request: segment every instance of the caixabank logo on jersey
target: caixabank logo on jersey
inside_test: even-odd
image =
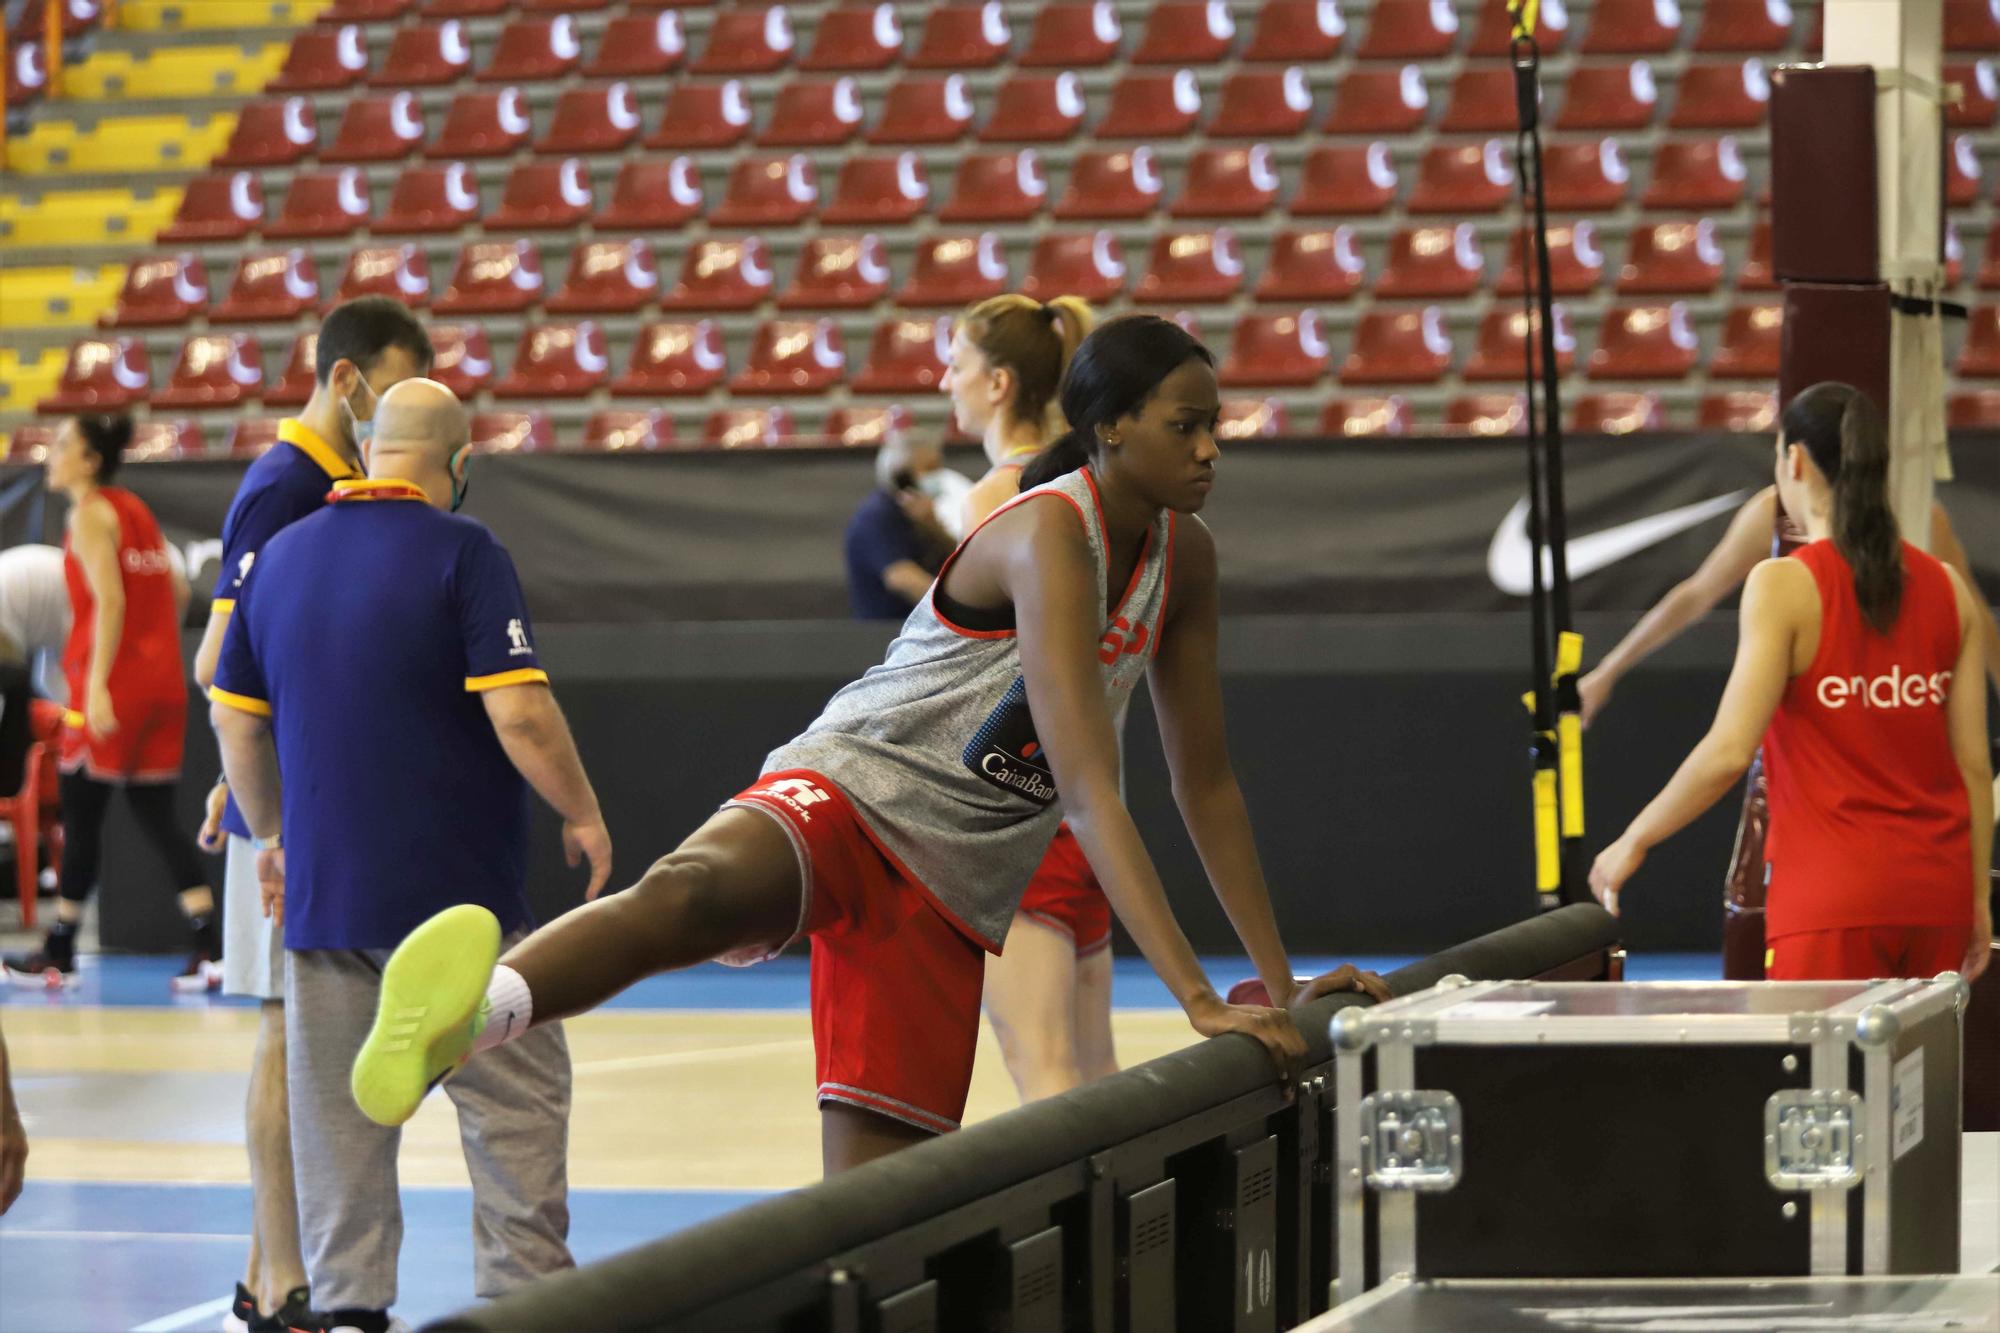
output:
[[[1026,695],[1024,679],[1017,677],[999,704],[975,734],[963,753],[965,766],[988,783],[1018,795],[1042,808],[1054,802],[1058,794],[1053,776],[1035,730]]]

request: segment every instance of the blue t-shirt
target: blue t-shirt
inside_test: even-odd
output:
[[[844,537],[844,550],[853,616],[858,619],[905,619],[915,606],[887,587],[883,582],[882,573],[900,561],[922,562],[924,550],[916,529],[890,492],[877,489],[864,501],[849,521]]]
[[[390,948],[433,913],[464,902],[488,907],[509,933],[531,924],[525,889],[528,815],[526,784],[506,757],[479,696],[486,689],[548,680],[535,655],[529,619],[513,563],[492,533],[476,521],[434,509],[403,482],[342,482],[336,503],[288,528],[265,547],[240,591],[210,696],[218,703],[270,717],[283,781],[282,826],[286,852],[285,944],[294,949]]]
[[[222,532],[222,560],[213,595],[213,614],[232,613],[243,583],[262,548],[283,528],[324,508],[334,481],[359,476],[341,456],[296,418],[280,423],[279,441],[247,468],[225,519]],[[222,825],[227,834],[248,838],[250,832],[232,798],[226,805]]]

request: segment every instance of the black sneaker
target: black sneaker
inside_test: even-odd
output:
[[[386,1311],[374,1310],[342,1309],[317,1315],[319,1322],[296,1331],[296,1333],[409,1333],[410,1326],[403,1321],[392,1317]]]
[[[229,1312],[222,1325],[222,1333],[248,1333],[253,1328],[258,1327],[263,1319],[253,1296],[241,1282],[236,1284],[234,1297]]]
[[[294,1330],[318,1330],[321,1326],[324,1317],[311,1310],[309,1289],[303,1285],[289,1292],[283,1305],[272,1315],[257,1315],[247,1322],[247,1333],[290,1333]],[[247,1295],[239,1285],[239,1295]]]
[[[74,987],[79,981],[74,952],[74,932],[51,931],[46,937],[42,948],[29,954],[6,956],[4,966],[8,981],[14,985],[55,989]]]
[[[211,992],[219,989],[222,983],[222,971],[219,961],[221,949],[214,917],[212,913],[189,919],[194,947],[183,970],[169,981],[174,992],[190,993]]]

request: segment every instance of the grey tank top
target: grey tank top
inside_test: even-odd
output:
[[[837,693],[807,731],[766,758],[764,773],[803,768],[820,774],[844,791],[876,841],[956,922],[996,951],[1062,817],[1059,795],[1029,709],[1014,631],[955,627],[934,602],[954,554],[878,665]],[[1103,617],[1099,656],[1107,709],[1119,718],[1157,648],[1169,584],[1175,516],[1162,510],[1145,539],[1145,550],[1115,611]],[[993,516],[1026,503],[1066,503],[1076,511],[1093,554],[1100,607],[1106,606],[1109,561],[1103,519],[1094,479],[1088,467],[1018,496]]]

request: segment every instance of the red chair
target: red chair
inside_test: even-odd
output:
[[[1352,227],[1342,227],[1282,232],[1273,240],[1269,260],[1255,291],[1259,301],[1286,302],[1342,301],[1361,289],[1365,280],[1365,264]]]
[[[166,386],[152,395],[152,406],[157,410],[188,410],[231,407],[258,397],[263,386],[261,347],[250,334],[200,334],[186,340]]]
[[[273,93],[297,93],[341,90],[355,86],[366,76],[369,66],[369,52],[362,30],[352,25],[335,28],[306,28],[295,36],[280,73],[266,85],[265,91]]]
[[[1703,0],[1699,25],[1691,48],[1698,52],[1737,52],[1778,53],[1787,49],[1792,37],[1793,11],[1787,0]]]
[[[978,136],[983,143],[1034,143],[1062,141],[1073,137],[1082,126],[1087,107],[1079,77],[1071,71],[1052,76],[1026,73],[1013,75],[997,89],[992,113]],[[1100,124],[1096,137],[1126,137],[1119,133],[1109,132]],[[1152,77],[1138,74],[1128,79]]]
[[[1681,14],[1676,0],[1596,0],[1592,7],[1590,26],[1579,51],[1585,55],[1613,55],[1663,54],[1673,50],[1678,40],[1681,26]]]
[[[300,334],[295,340],[283,372],[276,383],[265,391],[261,401],[266,409],[288,408],[302,406],[309,400],[316,387],[316,359],[317,331]]]
[[[821,236],[808,241],[801,252],[796,274],[789,288],[777,301],[781,309],[820,310],[866,308],[887,297],[891,276],[886,250],[879,236],[868,234],[860,236]]]
[[[1511,54],[1513,19],[1505,5],[1491,6],[1481,5],[1478,26],[1465,52],[1468,56],[1486,58],[1505,58]],[[1561,0],[1544,0],[1540,6],[1535,31],[1536,44],[1544,57],[1564,49],[1569,29],[1569,16]]]
[[[1186,137],[1194,131],[1201,112],[1201,92],[1194,71],[1185,69],[1170,73],[1142,70],[1125,74],[1113,88],[1109,108],[1092,133],[1098,139],[1161,139]],[[1080,87],[1075,94],[1073,115],[1059,123],[1059,133],[1019,137],[1053,138],[1069,136],[1080,123],[1084,107]],[[990,139],[997,133],[1006,133],[1012,117],[1003,101],[982,137]]]
[[[1517,120],[1514,73],[1510,65],[1468,65],[1462,68],[1453,85],[1449,104],[1438,124],[1440,132],[1492,134],[1515,130]]]
[[[1468,381],[1521,381],[1531,351],[1535,376],[1540,376],[1543,362],[1538,314],[1533,324],[1525,310],[1495,306],[1484,315],[1472,352],[1460,374]],[[1567,376],[1573,368],[1577,343],[1566,306],[1555,304],[1553,326],[1558,374]]]
[[[694,322],[659,322],[646,325],[637,334],[628,370],[611,383],[611,394],[620,397],[697,397],[722,384],[727,367],[724,346],[718,327],[710,320]]]
[[[1978,271],[1977,286],[1986,290],[2000,289],[2000,226],[1988,232],[1985,251]],[[121,296],[121,309],[124,300]]]
[[[1747,173],[1736,140],[1728,135],[1715,140],[1663,141],[1655,149],[1651,179],[1641,198],[1641,206],[1648,211],[1716,211],[1734,208],[1742,201]]]
[[[950,316],[935,318],[893,318],[879,325],[873,337],[867,364],[850,386],[857,393],[884,394],[936,391],[947,366],[954,321]]]
[[[267,252],[247,252],[240,257],[228,296],[212,310],[211,318],[218,323],[254,323],[292,320],[317,309],[321,297],[315,262],[310,252],[297,247],[286,250]]]
[[[1720,340],[1709,365],[1710,378],[1741,379],[1775,379],[1779,371],[1784,307],[1776,304],[1751,304],[1734,307],[1725,318]]]
[[[816,169],[812,159],[800,153],[787,156],[745,158],[735,165],[723,200],[710,216],[712,225],[731,227],[755,227],[798,224],[812,214],[818,200]]]
[[[505,399],[581,398],[606,384],[610,361],[603,329],[592,321],[531,326],[523,335],[511,373],[491,388],[495,397]]]
[[[113,311],[99,319],[100,328],[160,327],[182,324],[206,312],[210,298],[209,283],[204,263],[198,254],[186,252],[139,257],[131,261]]]
[[[1356,58],[1363,60],[1437,60],[1450,54],[1459,29],[1459,22],[1451,0],[1378,0],[1370,14],[1367,30],[1356,52]]]
[[[538,452],[552,452],[556,447],[553,428],[547,416],[539,412],[487,411],[474,413],[469,421],[469,439],[472,450],[480,454]]]
[[[566,14],[552,18],[518,19],[501,30],[486,66],[475,75],[478,82],[506,84],[559,79],[581,68],[582,46],[574,17]]]
[[[1410,434],[1412,427],[1412,417],[1406,400],[1397,394],[1384,397],[1351,397],[1336,399],[1327,405],[1319,422],[1323,434],[1344,438],[1398,437]]]
[[[471,46],[462,22],[455,18],[441,23],[400,28],[395,31],[384,65],[367,80],[377,87],[416,87],[439,86],[457,82],[471,73]]]
[[[1241,70],[1227,78],[1221,89],[1219,109],[1205,132],[1212,138],[1286,139],[1300,135],[1307,130],[1312,108],[1312,91],[1304,68],[1295,66],[1281,70]]]
[[[1321,330],[1317,312],[1310,310],[1272,314],[1251,314],[1239,319],[1233,331],[1230,350],[1219,371],[1219,382],[1226,387],[1306,386],[1322,380],[1329,367],[1330,349]]]
[[[592,181],[586,165],[576,157],[557,162],[531,161],[518,164],[510,174],[499,209],[487,220],[489,228],[531,231],[559,231],[575,228],[591,217],[594,207]],[[600,217],[597,225],[608,226]]]
[[[613,409],[593,413],[586,422],[581,446],[585,451],[606,452],[651,452],[672,441],[674,434],[672,420],[664,412]]]
[[[822,14],[815,35],[813,48],[799,64],[803,71],[880,71],[895,63],[902,52],[903,32],[894,5],[889,3],[834,8]]]
[[[1165,0],[1152,6],[1141,41],[1130,59],[1136,65],[1212,65],[1227,60],[1237,32],[1229,6],[1221,0]]]
[[[704,442],[710,446],[725,449],[775,447],[789,445],[794,440],[794,424],[791,412],[787,408],[773,406],[765,408],[723,409],[711,413],[704,426]]]
[[[695,74],[763,74],[777,71],[790,62],[796,41],[787,11],[781,6],[746,7],[740,9],[728,8],[716,10],[705,48],[690,68]]]
[[[1597,289],[1603,275],[1604,255],[1596,240],[1596,224],[1589,221],[1553,222],[1549,227],[1551,290],[1554,295],[1589,295]],[[1509,237],[1507,261],[1495,291],[1500,296],[1520,296],[1526,288],[1527,265],[1525,261],[1523,235],[1517,230]]]
[[[1141,218],[1152,212],[1161,202],[1162,182],[1155,167],[1151,148],[1141,147],[1108,151],[1094,150],[1081,153],[1073,164],[1066,193],[1053,212],[1057,218],[1067,220],[1108,220]]]
[[[439,316],[519,314],[541,303],[545,290],[545,278],[538,249],[530,239],[475,241],[461,249],[451,282],[435,308]]]
[[[1619,143],[1614,139],[1553,144],[1544,149],[1544,174],[1547,208],[1558,211],[1606,211],[1620,208],[1626,200],[1631,175]]]
[[[1026,48],[1015,63],[1021,67],[1072,69],[1105,65],[1117,58],[1122,32],[1116,6],[1108,0],[1095,0],[1091,3],[1048,3],[1036,13]]]
[[[260,178],[250,171],[198,177],[187,186],[173,222],[155,239],[164,245],[242,240],[264,221],[265,199]]]
[[[1453,345],[1440,307],[1429,306],[1413,310],[1372,309],[1360,318],[1349,353],[1339,372],[1340,381],[1351,384],[1433,383],[1442,378],[1452,365]]]
[[[1944,157],[1946,203],[1949,208],[1966,208],[1978,203],[1980,194],[1980,168],[1971,135],[1960,134],[1951,136]]]
[[[352,250],[336,292],[325,308],[327,312],[347,301],[366,296],[387,296],[413,308],[429,305],[431,280],[427,252],[412,244],[396,245],[361,247]]]
[[[366,174],[359,168],[347,167],[332,171],[295,174],[277,219],[263,228],[265,236],[272,239],[299,239],[344,236],[369,225],[372,206]]]
[[[1189,159],[1184,186],[1170,212],[1175,218],[1246,218],[1260,216],[1277,206],[1281,180],[1268,146],[1260,144],[1244,148],[1202,148]]]
[[[1484,437],[1525,434],[1528,404],[1524,393],[1475,393],[1456,396],[1447,402],[1440,424],[1445,434]]]
[[[594,227],[601,231],[646,231],[677,228],[700,214],[704,205],[703,183],[692,159],[681,155],[667,160],[641,158],[625,162],[616,179],[608,205],[593,218]]]
[[[1618,307],[1608,312],[1601,327],[1598,344],[1589,360],[1587,373],[1590,379],[1683,379],[1696,367],[1700,344],[1686,305],[1676,302],[1669,305]]]
[[[30,702],[31,742],[26,752],[19,788],[12,795],[0,799],[0,816],[12,829],[17,895],[23,929],[31,929],[36,925],[39,876],[45,849],[48,865],[60,864],[63,833],[58,794],[60,776],[57,760],[64,710],[43,700]]]
[[[594,241],[578,244],[572,251],[568,273],[560,291],[545,304],[551,314],[631,314],[659,298],[661,283],[652,247],[644,237],[617,241]]]
[[[847,364],[839,326],[829,319],[811,320],[772,320],[759,327],[754,335],[747,366],[729,381],[732,393],[750,395],[785,395],[823,392],[842,381]]]
[[[279,440],[282,419],[274,417],[239,418],[232,421],[224,443],[224,453],[229,457],[253,459],[260,456]]]
[[[61,427],[58,423],[40,422],[28,422],[15,429],[0,450],[0,459],[41,465],[45,463],[49,452],[60,433]]]
[[[293,165],[315,152],[319,128],[312,101],[304,97],[292,97],[277,101],[252,102],[243,108],[227,146],[209,165],[220,169]]]
[[[1324,62],[1336,57],[1346,28],[1337,0],[1267,0],[1257,12],[1255,31],[1240,58],[1247,62],[1271,63]]]
[[[123,455],[126,462],[166,462],[202,457],[206,452],[206,434],[196,422],[185,420],[169,420],[156,417],[135,423],[131,441]]]
[[[1561,112],[1555,118],[1555,128],[1562,131],[1597,130],[1632,130],[1648,128],[1653,122],[1658,102],[1658,89],[1650,66],[1644,59],[1631,62],[1579,67],[1572,72]]]
[[[1951,429],[1989,429],[2000,428],[2000,390],[1982,389],[1954,394],[1949,398],[1947,408],[1947,423]]]
[[[770,120],[755,141],[762,147],[823,147],[847,143],[859,132],[864,113],[856,82],[850,76],[833,81],[795,80],[779,89]]]
[[[1947,217],[1945,221],[1945,230],[1943,252],[1945,272],[1945,285],[1955,287],[1962,281],[1964,269],[1964,252],[1955,221]]]
[[[548,132],[534,145],[539,154],[615,153],[632,145],[640,136],[641,118],[636,95],[628,83],[620,82],[604,87],[580,87],[567,90],[559,97]]]
[[[1229,398],[1221,401],[1215,435],[1220,440],[1236,440],[1283,437],[1290,433],[1288,416],[1284,404],[1277,398]]]
[[[924,77],[905,78],[888,88],[881,118],[867,137],[870,143],[885,145],[948,143],[962,138],[971,129],[974,112],[964,75],[954,74],[944,78]]]
[[[836,409],[828,416],[821,433],[830,444],[845,448],[878,448],[895,435],[910,430],[911,420],[908,410],[899,404]]]
[[[1022,288],[1024,294],[1043,303],[1062,295],[1078,296],[1091,303],[1107,303],[1124,294],[1128,271],[1117,235],[1107,230],[1073,234],[1047,233],[1037,241]]]
[[[1689,294],[1705,295],[1716,290],[1723,277],[1723,254],[1712,219],[1642,224],[1631,233],[1629,250],[1615,290],[1624,295]]]
[[[371,227],[379,235],[431,234],[453,232],[480,222],[482,204],[473,170],[463,162],[445,165],[407,168],[398,179],[385,213]]]
[[[1767,216],[1760,217],[1753,227],[1744,261],[1737,275],[1736,286],[1739,291],[1776,291],[1778,287],[1774,266],[1771,219]]]
[[[2000,0],[1944,0],[1943,15],[1943,43],[1945,51],[1989,54],[2000,49]]]
[[[1620,391],[1586,395],[1576,400],[1570,414],[1568,431],[1578,434],[1605,434],[1617,435],[1664,430],[1667,424],[1661,400],[1655,392],[1624,392]]]
[[[519,88],[509,88],[499,91],[469,91],[458,94],[448,108],[442,130],[426,149],[425,156],[432,159],[455,160],[510,156],[528,146],[533,127],[527,99]]]
[[[919,241],[909,280],[896,295],[896,304],[906,308],[967,306],[1008,290],[1009,266],[999,234],[988,231],[975,236],[926,237]]]
[[[7,71],[4,105],[9,108],[24,106],[40,98],[47,91],[48,77],[46,50],[43,44],[31,41],[5,44]]]
[[[1398,179],[1388,143],[1378,142],[1361,147],[1320,147],[1307,153],[1297,190],[1287,210],[1294,217],[1346,216],[1375,214],[1386,210],[1396,197]]]
[[[1018,152],[969,155],[961,160],[956,173],[952,198],[939,213],[939,220],[946,223],[1023,221],[1034,216],[1043,208],[1049,188],[1035,149],[1024,149]]]
[[[733,79],[717,84],[681,83],[670,93],[660,125],[646,141],[647,148],[693,150],[727,147],[742,141],[748,133],[754,115],[741,81]]]
[[[377,23],[398,20],[409,14],[416,0],[333,0],[332,4],[320,12],[316,21],[323,23]]]
[[[430,378],[442,383],[462,399],[470,398],[490,385],[495,367],[486,331],[476,326],[432,325],[429,331],[435,355]]]
[[[1515,197],[1515,176],[1508,146],[1500,139],[1489,139],[1483,144],[1430,146],[1421,158],[1417,180],[1404,207],[1411,213],[1483,213],[1499,211]]]
[[[356,163],[398,161],[416,151],[423,143],[427,132],[421,104],[414,93],[403,92],[385,96],[358,98],[348,102],[333,143],[319,153],[321,160],[328,163]]]
[[[992,67],[1007,59],[1011,38],[1003,6],[996,0],[978,4],[948,4],[929,10],[916,52],[907,60],[911,69],[979,69]]]
[[[427,0],[424,6],[424,14],[431,19],[454,18],[479,18],[494,17],[506,14],[516,6],[517,0]]]
[[[1673,129],[1758,129],[1767,123],[1770,83],[1762,61],[1752,58],[1738,64],[1688,65],[1681,71],[1675,108],[1667,123]]]
[[[1776,393],[1760,391],[1729,391],[1702,397],[1698,412],[1698,429],[1706,430],[1767,434],[1775,428],[1778,414]]]
[[[843,159],[832,202],[820,212],[822,221],[834,225],[908,223],[921,213],[930,196],[930,186],[921,156],[912,151],[889,156],[849,155]]]
[[[1353,68],[1337,83],[1333,107],[1323,127],[1325,133],[1340,135],[1398,135],[1418,133],[1424,125],[1429,105],[1429,92],[1420,67],[1411,63],[1400,68]]]
[[[1153,238],[1147,271],[1134,290],[1134,301],[1147,304],[1210,303],[1232,300],[1243,289],[1244,265],[1235,233],[1226,227],[1198,231],[1157,233]],[[1277,299],[1317,299],[1284,296]]]
[[[1958,83],[1963,88],[1963,98],[1957,103],[1945,107],[1946,123],[1949,127],[1968,129],[1991,129],[2000,113],[2000,73],[1996,73],[1996,62],[1990,58],[1968,63],[1955,63],[1946,67],[1944,74],[1945,81]]]
[[[1388,298],[1432,297],[1466,297],[1477,289],[1484,274],[1485,262],[1474,227],[1467,222],[1454,225],[1424,226],[1398,229],[1390,239],[1387,262],[1375,286],[1377,296]]]
[[[88,338],[73,344],[53,395],[37,403],[36,411],[44,416],[127,409],[145,402],[151,387],[150,361],[143,340],[123,336],[106,338]]]
[[[665,309],[686,311],[728,311],[753,309],[771,294],[774,278],[765,241],[758,236],[735,239],[713,239],[697,243],[688,250],[678,284],[661,300]]]
[[[519,0],[519,8],[529,12],[570,12],[599,11],[610,7],[611,0]]]
[[[59,30],[64,39],[79,37],[97,25],[103,18],[105,7],[103,0],[58,0]],[[17,39],[30,39],[43,36],[46,31],[47,6],[44,2],[21,7],[10,35]]]
[[[638,79],[662,77],[680,68],[685,54],[685,36],[680,14],[670,11],[653,14],[630,14],[612,18],[604,29],[596,55],[582,71],[585,79]]]

